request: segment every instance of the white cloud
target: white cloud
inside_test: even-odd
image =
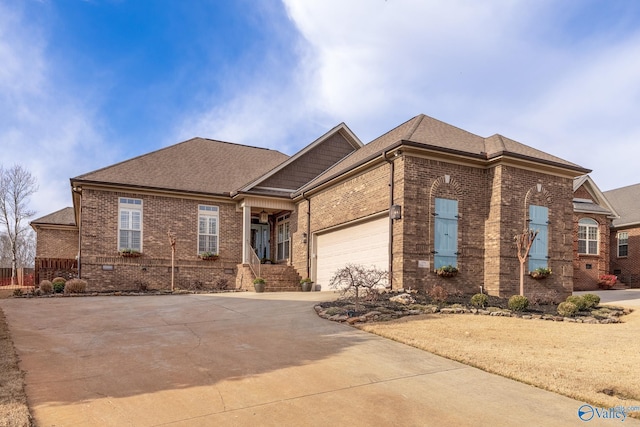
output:
[[[21,164],[35,176],[40,190],[32,197],[31,206],[37,212],[36,217],[45,215],[66,206],[71,206],[69,178],[96,168],[112,156],[95,129],[97,125],[90,105],[73,99],[65,90],[65,83],[53,78],[55,67],[46,57],[46,30],[33,20],[29,20],[22,9],[18,7],[12,8],[0,3],[0,64],[0,122],[1,164],[8,167],[14,164]]]

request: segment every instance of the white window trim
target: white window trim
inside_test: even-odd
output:
[[[290,213],[288,213],[277,217],[276,222],[276,260],[281,261],[289,259],[291,255],[291,240],[290,217]],[[280,227],[286,225],[284,224],[289,224],[287,230],[288,231],[286,239],[280,242]],[[283,250],[283,256],[281,259],[279,248],[280,244],[283,244],[283,248],[286,245],[288,248],[288,256],[284,256],[284,248]]]
[[[617,257],[620,258],[624,258],[628,257],[629,249],[629,239],[628,232],[618,232],[616,236],[617,240]],[[625,255],[620,255],[620,249],[621,245],[620,241],[623,240],[620,236],[625,235],[624,241],[627,242],[623,245],[627,247],[627,254]]]
[[[585,248],[587,252],[580,252],[580,247],[579,242],[578,245],[578,254],[588,256],[598,256],[600,247],[600,234],[599,223],[595,220],[591,218],[583,218],[578,221],[578,242],[582,240],[586,242]],[[589,238],[589,228],[596,228],[596,253],[589,253],[589,243],[595,240]],[[581,239],[580,237],[580,227],[586,227],[586,239]],[[585,223],[580,223],[585,220]]]
[[[198,205],[198,215],[196,227],[197,227],[197,231],[196,252],[198,256],[205,252],[209,252],[206,250],[200,251],[200,221],[201,217],[216,217],[216,227],[215,234],[208,233],[201,235],[210,236],[215,236],[215,240],[216,242],[215,246],[217,250],[215,251],[216,255],[219,255],[220,249],[220,220],[219,207],[212,205]]]
[[[139,252],[143,252],[143,199],[124,197],[119,197],[118,202],[118,218],[117,243],[118,251],[125,249],[132,249],[139,250]],[[135,230],[131,228],[125,229],[122,228],[121,219],[123,209],[131,212],[138,211],[140,215],[140,230]],[[120,234],[121,230],[136,231],[140,231],[140,248],[131,248],[122,246]]]

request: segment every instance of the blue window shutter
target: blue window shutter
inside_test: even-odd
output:
[[[530,221],[529,228],[532,230],[537,230],[538,234],[531,248],[529,255],[529,271],[533,271],[537,268],[548,266],[548,208],[542,206],[530,205],[529,210],[529,215]]]
[[[435,225],[434,248],[435,252],[434,261],[434,268],[436,269],[448,265],[457,266],[457,251],[458,229],[458,200],[435,198]]]

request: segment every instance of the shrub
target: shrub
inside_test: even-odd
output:
[[[514,295],[508,299],[508,308],[513,311],[519,312],[523,311],[527,308],[529,303],[528,299],[524,296],[518,295]]]
[[[78,293],[83,293],[86,291],[87,283],[85,280],[74,278],[66,282],[63,289],[65,294]]]
[[[18,289],[14,289],[13,293],[13,297],[14,296],[18,297],[23,295],[23,293],[21,289],[17,288]]]
[[[41,292],[45,294],[49,294],[53,292],[52,282],[47,280],[42,280],[40,283],[39,288]]]
[[[435,302],[441,303],[447,300],[448,296],[449,296],[447,291],[441,286],[440,285],[436,285],[429,290],[428,294],[431,299]]]
[[[52,284],[59,283],[65,283],[66,281],[67,280],[62,277],[57,277],[52,280]]]
[[[582,311],[586,310],[587,306],[587,303],[582,296],[574,295],[570,295],[572,296],[567,297],[565,301],[568,302],[572,303],[576,306],[578,311]]]
[[[578,307],[573,303],[568,301],[566,301],[559,304],[557,310],[559,315],[566,317],[571,317],[575,315],[578,311]]]
[[[600,298],[598,295],[592,294],[584,294],[582,297],[586,304],[586,308],[589,309],[596,307],[600,302]]]
[[[58,281],[52,283],[54,293],[60,293],[64,292],[65,284],[65,282],[62,282]]]
[[[487,295],[480,293],[472,296],[470,301],[473,306],[480,308],[484,308],[488,303],[488,299]]]

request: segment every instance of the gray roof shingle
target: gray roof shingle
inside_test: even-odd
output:
[[[640,184],[636,184],[608,191],[603,193],[608,200],[618,213],[619,217],[613,221],[613,227],[620,227],[629,225],[640,224]]]
[[[570,162],[497,134],[488,138],[484,138],[425,115],[421,114],[411,119],[372,141],[353,153],[321,175],[301,190],[305,191],[343,173],[380,155],[386,150],[403,143],[485,160],[489,160],[503,155],[528,159],[542,163],[549,164],[585,173],[589,170]]]
[[[72,182],[88,182],[199,193],[226,195],[238,189],[287,160],[288,156],[275,150],[248,146],[197,137],[150,153],[146,154],[73,178]]]
[[[76,225],[75,218],[74,209],[71,207],[65,207],[65,208],[31,221],[31,225],[65,225],[74,226]]]

